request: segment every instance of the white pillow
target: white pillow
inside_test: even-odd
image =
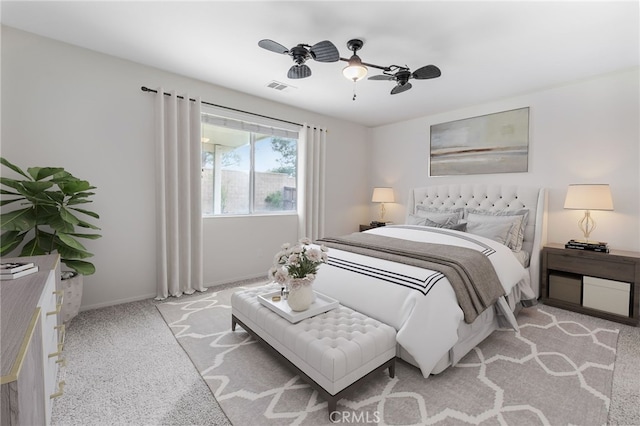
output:
[[[451,210],[430,208],[420,205],[416,205],[416,214],[417,216],[426,218],[433,222],[443,224],[449,222],[456,224],[463,217],[464,211],[462,208]]]
[[[510,223],[511,227],[506,244],[512,251],[517,252],[521,251],[524,237],[524,233],[526,226],[529,212],[528,210],[508,211],[496,211],[496,212],[471,209],[466,210],[467,221],[471,221],[495,223]]]
[[[439,223],[431,221],[428,219],[424,218],[425,226],[439,228],[449,229],[456,230],[464,232],[466,231],[467,223],[456,223],[453,221],[448,221],[444,223]]]
[[[413,214],[409,214],[407,220],[407,224],[409,225],[413,225],[424,226],[427,219],[424,217],[417,216]]]
[[[506,245],[507,241],[510,236],[510,231],[512,227],[512,224],[507,222],[495,222],[469,221],[467,223],[466,232],[485,237]]]

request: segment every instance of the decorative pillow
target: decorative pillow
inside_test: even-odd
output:
[[[466,223],[466,232],[485,237],[493,240],[505,245],[510,235],[509,233],[513,224],[508,222],[502,223],[498,222],[490,223],[492,222],[470,221]]]
[[[518,252],[513,252],[514,255],[523,266],[523,267],[528,268],[530,260],[530,256],[528,252],[524,250],[522,250]]]
[[[515,252],[521,251],[524,237],[524,233],[528,218],[529,210],[505,211],[498,211],[494,212],[490,211],[471,209],[466,209],[466,213],[467,221],[486,222],[492,223],[496,222],[501,223],[510,223],[512,226],[509,232],[509,236],[505,245],[506,245]]]
[[[425,226],[425,221],[428,220],[424,217],[417,216],[413,214],[409,214],[407,220],[407,224],[410,225],[414,225]]]
[[[445,223],[449,221],[453,221],[453,223],[458,223],[460,219],[462,219],[465,210],[461,208],[453,210],[439,209],[426,207],[422,205],[416,205],[416,214],[417,216],[426,218],[434,222],[441,223]]]
[[[434,222],[428,219],[424,218],[423,220],[425,221],[424,225],[427,226],[439,228],[449,229],[461,231],[465,232],[467,227],[467,223],[455,223],[451,221],[447,221],[447,222],[443,224],[436,222]]]

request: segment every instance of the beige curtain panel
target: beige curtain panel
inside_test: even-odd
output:
[[[300,131],[299,140],[299,146],[298,193],[299,238],[307,237],[313,241],[324,236],[325,214],[325,158],[327,130],[310,126],[305,123]]]
[[[157,299],[164,299],[170,296],[177,296],[205,290],[203,282],[203,255],[201,197],[201,102],[199,98],[192,102],[187,94],[180,99],[173,91],[170,96],[165,96],[163,88],[159,88],[156,95],[157,185],[157,224],[158,228],[157,261]]]

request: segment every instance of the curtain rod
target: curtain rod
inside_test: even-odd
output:
[[[264,118],[270,119],[282,122],[299,126],[303,126],[303,124],[293,122],[281,119],[259,114],[246,111],[225,106],[219,105],[204,101],[201,101],[201,103],[207,105],[221,108],[233,111],[238,112],[244,113],[259,117]],[[158,93],[158,91],[153,89],[148,88],[142,85],[141,90],[145,92],[149,92]],[[171,96],[171,93],[166,92],[162,93],[166,96]],[[184,99],[184,96],[177,95],[177,98]],[[189,100],[195,102],[195,99],[190,98]]]

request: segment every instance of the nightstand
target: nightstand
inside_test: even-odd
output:
[[[640,325],[640,253],[636,252],[612,250],[606,253],[564,248],[563,244],[552,244],[545,245],[542,251],[541,272],[541,297],[545,304],[635,326]]]
[[[362,232],[371,229],[375,228],[374,226],[361,224],[359,226],[359,231]]]

